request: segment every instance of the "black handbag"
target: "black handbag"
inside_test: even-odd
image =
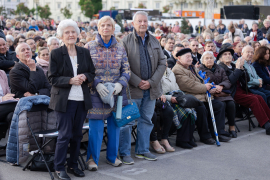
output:
[[[47,169],[44,161],[40,153],[33,159],[31,166],[28,168],[32,171],[43,171],[48,172],[48,169]],[[44,157],[51,172],[52,172],[56,171],[54,169],[54,155],[52,154],[43,154]]]
[[[172,95],[174,98],[175,96],[179,106],[183,108],[194,108],[203,104],[202,102],[192,95],[188,94],[185,94],[180,92],[176,92]]]

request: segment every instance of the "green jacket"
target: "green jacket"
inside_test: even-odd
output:
[[[246,68],[250,78],[250,80],[247,85],[248,85],[248,88],[257,87],[259,87],[260,84],[259,79],[261,79],[257,74],[255,68],[250,64],[248,64],[245,60],[244,67]]]

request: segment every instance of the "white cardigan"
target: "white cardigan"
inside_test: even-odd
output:
[[[169,69],[171,68],[166,68],[166,70],[161,80],[162,90],[163,90],[163,94],[167,94],[165,93],[175,90],[179,90],[179,87],[177,83],[176,84],[176,79],[174,73]],[[173,96],[170,95],[164,95],[166,96],[166,100],[171,101],[171,97]]]
[[[242,31],[240,29],[236,29],[235,27],[235,31],[234,36],[240,36],[242,41],[243,39],[244,41],[244,37]],[[229,36],[229,40],[230,39],[233,41],[232,37],[232,33],[230,31],[228,35]]]

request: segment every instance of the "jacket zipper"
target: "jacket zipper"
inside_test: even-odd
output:
[[[107,56],[106,61],[107,59],[107,65],[106,70],[108,70],[108,47],[107,49]],[[105,112],[104,107],[104,102],[103,105],[103,121],[104,119],[104,110]]]

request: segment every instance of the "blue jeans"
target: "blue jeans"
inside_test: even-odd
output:
[[[250,88],[249,91],[250,89],[251,93],[256,94],[262,96],[262,97],[265,101],[267,104],[269,108],[270,106],[270,102],[268,102],[268,98],[270,97],[270,91],[263,88]]]
[[[99,160],[101,147],[103,138],[104,125],[104,121],[102,120],[97,120],[89,119],[89,139],[87,153],[87,160],[89,159],[91,155],[93,159],[97,165]],[[115,163],[116,158],[117,156],[119,144],[119,138],[120,128],[116,126],[112,116],[111,116],[107,118],[107,132],[108,136],[107,149],[107,160],[111,162],[111,163]]]
[[[153,125],[151,119],[153,116],[155,105],[156,100],[151,100],[150,97],[150,90],[145,90],[142,99],[133,99],[133,102],[135,102],[139,108],[141,117],[136,121],[138,121],[137,128],[137,137],[135,149],[135,153],[138,154],[142,154],[147,153],[149,152],[150,134],[153,128]],[[133,121],[128,124],[120,128],[120,134],[119,155],[122,156],[130,156],[131,144],[131,135],[132,127],[135,123],[135,121]]]

